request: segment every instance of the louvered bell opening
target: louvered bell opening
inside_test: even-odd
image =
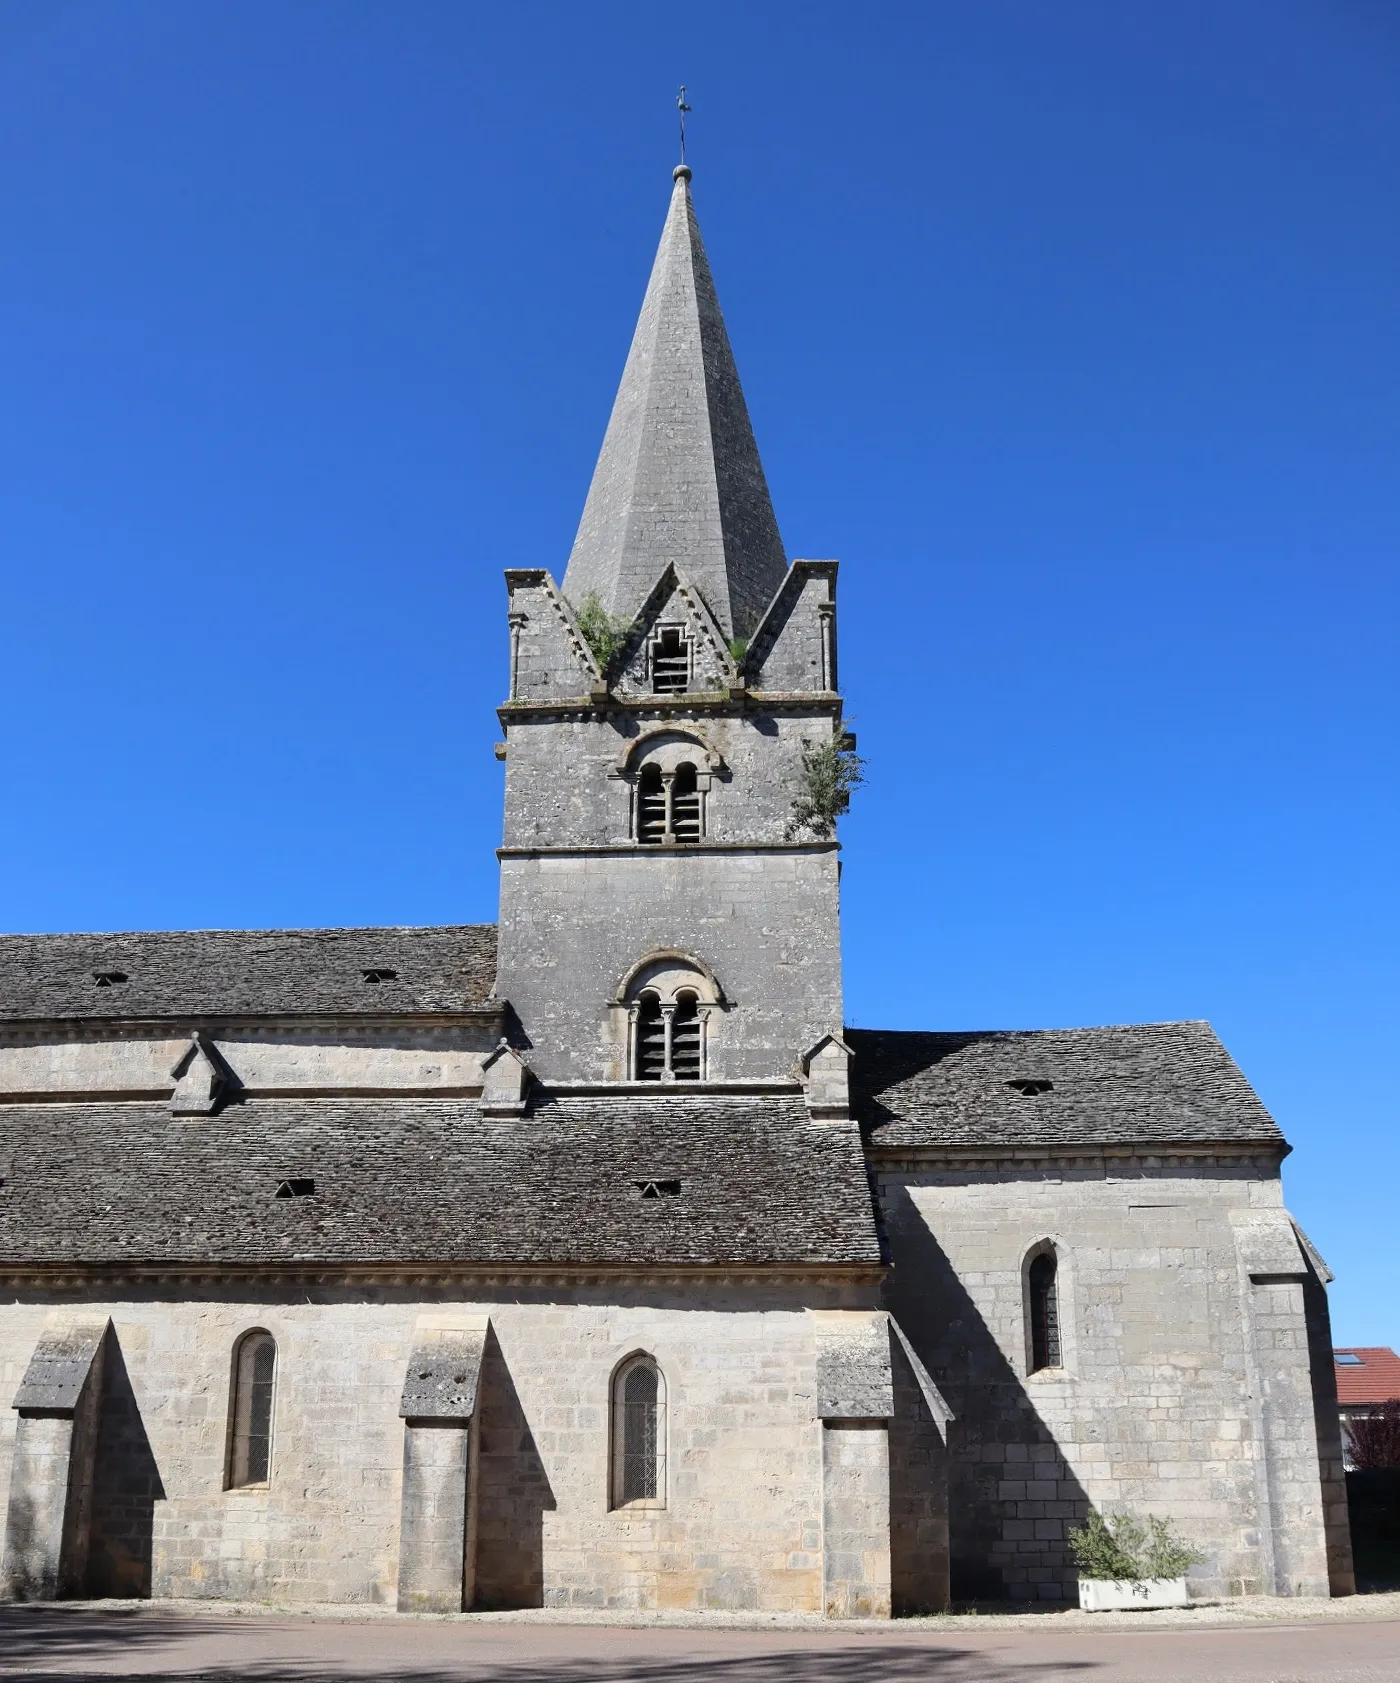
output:
[[[687,763],[678,768],[673,781],[672,800],[673,832],[678,843],[692,843],[700,841],[700,798],[695,767]]]
[[[679,997],[672,1024],[672,1072],[675,1079],[683,1081],[699,1081],[701,1074],[701,1027],[697,999],[694,994],[683,993]]]
[[[660,845],[665,835],[665,794],[659,767],[651,765],[644,768],[639,780],[637,797],[638,805],[637,835],[640,842]]]
[[[641,996],[636,1026],[636,1077],[640,1080],[661,1082],[665,1067],[665,1028],[656,994],[646,993]]]
[[[689,650],[678,630],[664,630],[652,649],[652,672],[653,692],[658,694],[683,693],[689,688]]]

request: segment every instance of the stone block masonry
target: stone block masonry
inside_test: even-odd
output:
[[[953,1595],[1053,1599],[1071,1596],[1076,1577],[1065,1534],[1092,1509],[1164,1515],[1209,1558],[1192,1574],[1197,1593],[1328,1594],[1329,1564],[1323,1484],[1309,1380],[1303,1294],[1306,1263],[1279,1202],[1279,1181],[1248,1160],[1101,1158],[956,1163],[883,1173],[879,1189],[895,1262],[889,1293],[892,1307],[947,1396],[957,1419],[950,1429],[950,1498]],[[1061,1359],[1056,1366],[1030,1372],[1025,1259],[1047,1240],[1057,1252]],[[1242,1214],[1287,1239],[1270,1264],[1293,1275],[1253,1280],[1233,1224]]]
[[[423,1314],[445,1304],[319,1287],[300,1299],[214,1297],[111,1302],[95,1310],[107,1315],[163,1494],[148,1505],[150,1593],[160,1596],[373,1603],[442,1609],[462,1604],[467,1512],[475,1511],[476,1604],[642,1608],[659,1606],[787,1611],[881,1611],[890,1596],[887,1431],[822,1427],[816,1415],[816,1337],[799,1287],[726,1293],[721,1289],[665,1289],[638,1283],[606,1293],[551,1294],[523,1286],[508,1301],[449,1305],[455,1315],[491,1317],[474,1423],[401,1419],[406,1370]],[[610,1383],[618,1363],[637,1350],[652,1354],[665,1376],[668,1481],[661,1508],[610,1508]],[[227,1489],[231,1357],[236,1341],[253,1327],[269,1330],[278,1345],[270,1477],[264,1485]],[[11,1305],[4,1319],[0,1380],[13,1396],[50,1313],[34,1301]],[[15,1414],[5,1411],[0,1480],[27,1480],[33,1455],[15,1454]],[[130,1434],[96,1445],[97,1480],[122,1476],[102,1458],[130,1452]],[[478,1432],[472,1503],[466,1503],[471,1435]],[[98,1521],[93,1546],[107,1547]]]

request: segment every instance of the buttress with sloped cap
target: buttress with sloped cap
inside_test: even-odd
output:
[[[726,635],[747,638],[784,580],[787,562],[718,300],[691,202],[689,168],[677,168],[672,201],[636,330],[564,579],[564,593],[576,607],[592,592],[612,615],[635,616],[668,563],[675,563],[704,597]]]

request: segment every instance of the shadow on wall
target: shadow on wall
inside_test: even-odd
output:
[[[953,1600],[1072,1600],[1078,1579],[1067,1544],[1067,1530],[1087,1517],[1091,1503],[965,1288],[904,1187],[891,1188],[885,1214],[895,1264],[887,1291],[890,1308],[935,1379],[955,1417],[948,1429],[948,1510],[951,1593]]]
[[[102,1384],[93,1475],[90,1541],[83,1593],[96,1597],[150,1597],[151,1588],[154,1506],[166,1496],[115,1331],[109,1324],[103,1353]]]
[[[947,1459],[943,1428],[934,1417],[901,1342],[890,1339],[895,1412],[889,1423],[891,1607],[895,1617],[934,1613],[946,1610],[949,1598],[949,1559]]]
[[[548,1478],[494,1330],[489,1330],[484,1348],[478,1402],[477,1524],[475,1609],[500,1610],[543,1606],[543,1514],[557,1506]]]

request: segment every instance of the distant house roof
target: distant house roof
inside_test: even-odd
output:
[[[1372,1405],[1400,1397],[1400,1357],[1389,1347],[1353,1347],[1334,1350],[1334,1357],[1339,1405],[1343,1407]]]
[[[326,1099],[248,1098],[196,1123],[152,1102],[6,1106],[5,1179],[0,1192],[0,1257],[6,1266],[163,1267],[387,1264],[536,1266],[880,1265],[881,1253],[861,1143],[854,1130],[812,1127],[801,1097],[685,1094],[537,1097],[523,1117],[483,1118],[475,1101],[372,1097]]]
[[[1207,1022],[1184,1022],[1062,1030],[943,1033],[847,1030],[854,1053],[851,1074],[854,1102],[871,1144],[876,1150],[925,1147],[1225,1143],[1249,1143],[1286,1148],[1283,1135]]]
[[[448,1012],[480,1007],[493,989],[496,963],[496,926],[487,924],[448,927],[184,931],[0,936],[0,1021],[246,1015]]]

